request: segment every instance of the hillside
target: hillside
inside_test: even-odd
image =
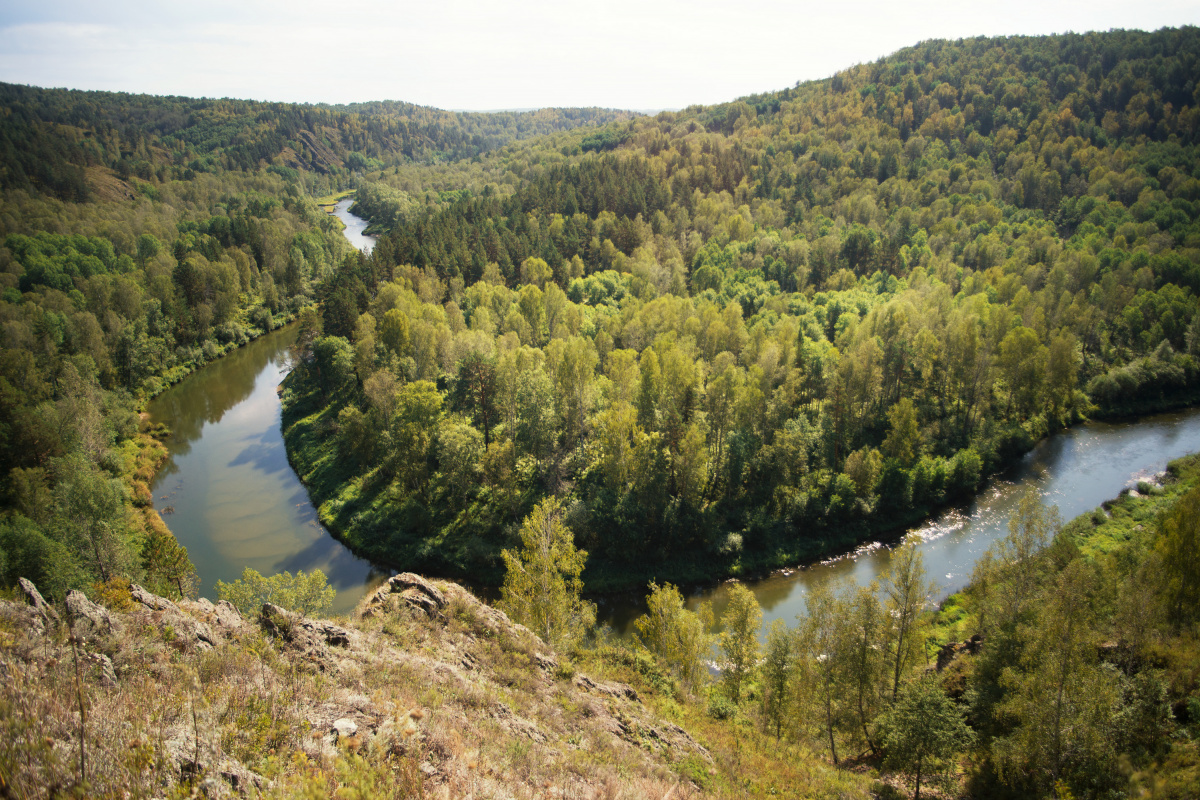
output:
[[[355,209],[390,231],[368,259],[331,276],[303,368],[293,373],[285,400],[288,447],[327,524],[357,550],[380,562],[496,583],[516,525],[543,496],[565,497],[577,539],[590,555],[585,580],[593,591],[639,588],[652,579],[691,583],[796,564],[918,521],[940,506],[959,501],[1047,434],[1085,418],[1143,412],[1193,403],[1200,394],[1200,160],[1197,149],[1200,31],[1191,29],[931,42],[785,91],[515,143],[436,178],[437,200],[416,194],[415,174],[367,173]]]
[[[598,109],[545,109],[527,112],[451,112],[399,102],[331,106],[90,92],[0,84],[0,149],[5,165],[0,174],[0,189],[35,190],[67,201],[82,202],[97,194],[109,200],[92,170],[112,171],[124,182],[133,178],[152,183],[226,170],[255,171],[268,168],[295,181],[302,171],[335,176],[411,162],[470,159],[512,141],[580,126],[593,126],[631,117],[630,113]]]
[[[664,717],[630,685],[587,676],[570,660],[457,585],[398,575],[361,604],[353,620],[309,620],[268,604],[256,618],[244,618],[232,605],[203,599],[175,603],[137,587],[107,595],[108,609],[72,592],[57,610],[25,583],[18,601],[0,600],[0,711],[6,731],[0,750],[0,792],[15,797],[101,796],[424,797],[536,797],[619,798],[727,796],[716,776],[728,754],[714,756],[678,724]],[[829,777],[815,763],[807,778],[788,788],[797,797]],[[866,798],[865,782],[832,778],[852,796]]]

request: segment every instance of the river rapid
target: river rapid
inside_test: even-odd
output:
[[[928,577],[936,583],[938,601],[968,584],[976,561],[992,543],[1008,534],[1008,521],[1025,489],[1034,486],[1047,506],[1057,506],[1064,523],[1164,470],[1168,461],[1200,450],[1200,409],[1188,409],[1129,421],[1085,423],[1044,440],[1009,470],[993,479],[970,504],[944,511],[930,521],[887,543],[875,542],[815,564],[777,572],[769,577],[748,582],[764,611],[764,631],[776,618],[794,626],[796,616],[803,613],[808,588],[823,581],[847,579],[858,585],[869,585],[888,566],[894,547],[906,538],[917,538]],[[599,614],[621,634],[629,634],[633,618],[644,611],[643,601],[632,597],[605,600]],[[728,583],[691,592],[687,600],[693,609],[702,601],[710,601],[718,617],[728,602]]]
[[[296,333],[291,327],[264,336],[193,374],[156,398],[147,409],[152,420],[171,426],[170,457],[152,485],[155,506],[189,553],[202,581],[201,593],[213,597],[215,580],[234,581],[248,565],[263,574],[321,568],[338,591],[334,612],[346,613],[387,575],[351,553],[321,526],[305,489],[289,466],[281,434],[281,408],[276,389],[286,374],[286,353]],[[949,510],[904,535],[919,538],[927,572],[938,584],[940,598],[961,588],[968,582],[975,561],[1007,531],[1007,522],[1019,496],[1029,485],[1037,488],[1048,505],[1056,505],[1065,521],[1117,495],[1124,488],[1163,470],[1169,460],[1200,450],[1200,408],[1128,421],[1084,424],[1044,440],[1009,471],[990,482],[970,505]],[[763,608],[765,625],[780,617],[790,625],[803,610],[806,592],[815,582],[845,578],[866,586],[886,567],[896,542],[867,544],[850,553],[748,582]],[[642,597],[602,598],[598,616],[620,635],[629,635],[632,619],[644,610]],[[346,225],[346,237],[357,247],[370,251],[375,239],[363,234],[367,222],[349,213],[352,198],[338,202],[334,212]],[[718,615],[727,601],[728,583],[691,592],[689,604],[711,600]]]

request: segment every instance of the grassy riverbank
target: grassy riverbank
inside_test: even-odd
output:
[[[319,198],[315,199],[315,203],[324,210],[331,213],[331,208],[344,199],[355,196],[356,189],[348,189],[328,194]]]

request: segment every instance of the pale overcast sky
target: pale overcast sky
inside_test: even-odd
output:
[[[1146,30],[1200,23],[1200,0],[1143,2],[1129,0],[961,2],[914,0],[851,2],[792,0],[618,0],[584,3],[539,0],[468,2],[461,0],[325,0],[207,0],[201,3],[131,0],[0,0],[0,81],[46,86],[199,96],[330,103],[393,99],[452,109],[488,109],[557,106],[597,106],[651,110],[717,102],[827,76],[850,65],[873,60],[924,39],[1135,28]]]

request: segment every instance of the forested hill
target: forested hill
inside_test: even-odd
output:
[[[1200,387],[1200,162],[1198,158],[1200,30],[1174,30],[931,42],[793,89],[514,144],[461,169],[433,202],[416,202],[411,178],[382,171],[364,176],[358,209],[393,229],[366,263],[327,281],[322,338],[314,335],[307,379],[292,383],[290,441],[327,521],[363,552],[434,572],[496,576],[507,531],[546,493],[566,497],[593,587],[635,584],[650,577],[690,580],[785,564],[903,522],[975,490],[980,480],[1049,432],[1084,417],[1194,403]]]
[[[599,109],[546,109],[528,112],[462,113],[394,102],[331,106],[90,92],[0,84],[0,155],[0,189],[36,189],[70,201],[88,200],[92,188],[85,173],[88,167],[107,167],[126,180],[132,175],[144,181],[180,179],[221,169],[254,170],[272,165],[294,179],[296,169],[336,174],[412,161],[451,160],[474,157],[518,139],[633,117],[630,113]]]

